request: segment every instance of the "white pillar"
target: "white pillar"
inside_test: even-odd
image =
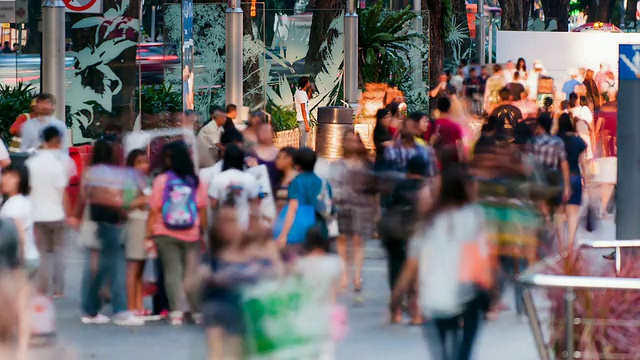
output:
[[[424,65],[421,53],[422,42],[421,38],[415,38],[415,49],[412,51],[414,54],[412,61],[412,70],[413,86],[414,90],[424,87],[423,80],[423,69]],[[423,34],[423,22],[421,4],[421,0],[413,0],[413,9],[417,16],[414,20],[414,31],[419,34]]]
[[[52,94],[56,97],[57,105],[53,116],[65,122],[65,19],[65,6],[62,0],[45,0],[42,5],[43,19],[43,25],[42,78],[42,92]]]
[[[358,104],[358,27],[358,16],[355,7],[355,0],[347,0],[346,7],[346,12],[344,18],[344,31],[345,29],[344,40],[344,93],[347,103],[352,104]]]
[[[240,6],[240,0],[230,0],[228,8],[226,12],[226,49],[225,53],[226,67],[226,78],[225,82],[226,100],[226,104],[235,104],[240,110],[243,105],[243,12]]]
[[[478,39],[477,42],[477,52],[478,58],[480,65],[485,65],[486,61],[485,43],[486,29],[486,23],[484,9],[484,0],[478,0],[477,13],[478,11],[478,26],[476,30]]]

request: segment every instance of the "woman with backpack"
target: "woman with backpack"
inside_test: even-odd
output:
[[[391,308],[398,306],[402,298],[402,294],[413,285],[414,279],[418,277],[420,303],[423,314],[427,320],[424,325],[432,360],[445,360],[449,359],[466,360],[471,358],[475,339],[488,306],[488,289],[492,286],[493,278],[494,260],[485,228],[485,222],[482,208],[474,202],[476,185],[468,170],[463,165],[451,165],[443,171],[440,191],[435,204],[427,213],[410,242],[409,256],[392,296]]]
[[[163,172],[154,179],[150,199],[150,211],[147,228],[147,237],[153,237],[164,272],[165,285],[169,302],[169,317],[172,325],[182,325],[184,312],[180,307],[181,300],[185,295],[183,281],[195,272],[197,265],[202,244],[200,240],[207,227],[207,202],[206,187],[200,182],[187,146],[183,141],[175,141],[164,146],[162,153],[164,167]],[[200,322],[197,299],[194,293],[188,297],[191,308],[191,314],[195,322]]]

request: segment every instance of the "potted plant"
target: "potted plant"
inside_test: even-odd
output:
[[[141,113],[142,129],[152,129],[169,128],[173,127],[172,114],[182,111],[182,96],[180,92],[173,90],[172,85],[161,84],[163,85],[156,85],[142,86],[140,91],[141,97]],[[138,99],[136,96],[136,104],[138,104]]]
[[[19,115],[30,111],[30,105],[34,95],[35,89],[32,85],[19,82],[16,86],[0,85],[0,137],[7,145],[11,138],[11,135],[9,129]]]
[[[280,107],[273,104],[270,104],[268,112],[271,114],[271,121],[274,132],[274,145],[279,148],[288,147],[286,146],[298,147],[299,143],[299,132],[298,123],[295,110],[290,107]]]
[[[640,327],[636,324],[640,316],[640,292],[609,289],[581,289],[575,291],[575,299],[573,305],[575,318],[581,320],[569,325],[574,327],[573,338],[574,350],[583,354],[585,358],[596,359],[623,358],[627,359],[635,358],[640,352]],[[561,359],[566,348],[567,338],[565,312],[565,289],[550,289],[547,296],[550,302],[549,347],[556,357]],[[547,268],[545,273],[557,275],[582,276],[594,276],[593,259],[575,250],[567,254],[561,259]],[[640,278],[640,267],[631,254],[622,258],[623,267],[617,276],[612,268],[597,272],[597,276],[632,278]]]

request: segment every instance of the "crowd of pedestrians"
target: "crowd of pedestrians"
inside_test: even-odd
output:
[[[81,321],[85,324],[143,325],[146,321],[163,320],[176,327],[191,322],[205,327],[210,359],[242,358],[243,343],[254,329],[245,296],[261,284],[288,279],[310,296],[308,302],[325,304],[330,324],[319,351],[321,358],[331,359],[344,324],[345,308],[338,304],[350,293],[356,306],[365,306],[363,273],[365,243],[377,237],[387,254],[390,322],[423,326],[434,359],[469,359],[480,324],[506,310],[501,298],[506,286],[514,286],[516,314],[525,315],[521,291],[513,280],[524,269],[550,251],[573,246],[583,209],[584,189],[589,189],[589,202],[598,197],[591,191],[594,163],[600,157],[615,156],[616,107],[614,86],[608,87],[607,100],[596,107],[591,89],[599,84],[587,70],[583,80],[574,75],[563,88],[568,100],[560,102],[549,96],[538,99],[544,72],[539,62],[529,74],[525,60],[494,66],[491,76],[486,69],[460,68],[453,77],[443,74],[431,92],[432,112],[400,113],[401,104],[393,100],[377,112],[373,137],[376,153],[369,153],[359,135],[352,130],[342,133],[343,158],[330,164],[325,174],[316,173],[317,153],[304,146],[309,128],[309,78],[302,78],[295,96],[302,141],[299,148],[274,148],[272,126],[261,113],[252,113],[244,130],[237,129],[238,107],[212,107],[209,119],[200,126],[193,111],[175,115],[182,135],[128,148],[118,127],[109,127],[93,145],[90,164],[79,170],[68,156],[65,125],[53,117],[55,99],[46,93],[35,97],[32,112],[20,118],[12,131],[22,150],[31,154],[24,164],[11,164],[6,149],[0,146],[1,185],[5,197],[0,213],[0,246],[9,248],[1,261],[22,289],[53,298],[65,296],[64,242],[67,226],[80,232],[86,255],[81,287]],[[81,173],[79,198],[72,202],[67,189],[70,178]],[[20,320],[21,345],[28,337],[24,318]],[[477,134],[472,131],[480,113],[482,128]],[[600,190],[611,195],[610,182],[603,182]],[[109,317],[101,310],[109,302],[113,315]],[[600,212],[606,213],[605,194]]]

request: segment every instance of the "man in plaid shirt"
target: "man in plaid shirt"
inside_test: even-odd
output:
[[[383,157],[386,171],[393,171],[405,173],[407,163],[413,156],[421,156],[427,164],[424,176],[429,177],[435,176],[438,172],[436,155],[432,148],[428,146],[424,146],[417,144],[413,133],[405,120],[405,124],[401,132],[401,137],[391,146],[386,148]]]
[[[564,186],[563,193],[563,203],[569,199],[571,194],[571,189],[569,185],[570,174],[564,142],[561,138],[550,134],[553,121],[551,117],[547,114],[540,114],[536,130],[536,135],[529,146],[529,151],[534,157],[536,161],[540,164],[548,171],[561,171]]]

